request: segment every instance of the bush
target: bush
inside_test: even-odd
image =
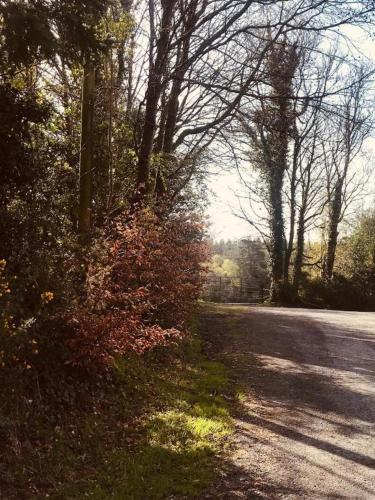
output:
[[[112,358],[130,351],[140,354],[157,346],[165,345],[178,339],[184,334],[187,320],[200,293],[205,271],[203,263],[208,260],[203,227],[199,217],[193,214],[180,214],[165,218],[156,215],[150,210],[142,210],[132,215],[126,214],[115,221],[102,239],[90,251],[90,261],[95,263],[88,268],[84,299],[74,302],[67,308],[66,301],[60,303],[52,290],[46,290],[39,294],[39,305],[33,314],[15,321],[13,293],[4,273],[6,262],[0,260],[0,303],[3,307],[0,313],[0,367],[25,372],[43,374],[54,372],[61,375],[72,368],[107,366]]]
[[[301,301],[305,304],[325,308],[343,310],[373,310],[375,304],[374,297],[369,293],[369,289],[363,288],[363,280],[350,280],[340,275],[336,275],[330,280],[325,280],[322,278],[315,278],[304,282],[301,292]]]
[[[156,346],[164,345],[181,337],[185,329],[186,322],[199,295],[203,281],[204,271],[203,262],[207,261],[207,249],[203,236],[203,225],[197,216],[189,214],[171,216],[164,218],[156,215],[150,210],[142,210],[132,215],[124,215],[114,223],[103,243],[109,250],[103,262],[100,262],[89,270],[87,282],[87,303],[82,307],[65,315],[72,332],[67,341],[71,354],[70,363],[86,364],[92,361],[107,361],[117,355],[130,351],[142,353]]]

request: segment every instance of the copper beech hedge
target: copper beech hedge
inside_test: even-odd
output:
[[[87,304],[70,313],[69,323],[74,334],[68,336],[67,342],[70,352],[71,363],[88,363],[92,360],[106,362],[115,356],[130,351],[140,354],[157,346],[165,345],[178,339],[184,334],[187,321],[199,296],[206,270],[204,264],[208,259],[208,250],[204,234],[204,224],[197,214],[181,214],[165,217],[157,215],[148,209],[142,209],[132,215],[126,214],[115,221],[103,243],[106,257],[89,269],[87,281]]]

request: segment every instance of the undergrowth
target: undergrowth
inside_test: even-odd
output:
[[[130,447],[121,447],[109,450],[104,454],[100,472],[93,485],[88,489],[77,486],[67,487],[55,498],[79,498],[83,495],[88,498],[99,499],[160,499],[170,495],[193,496],[211,482],[215,473],[215,454],[218,450],[223,439],[231,430],[231,421],[228,409],[221,395],[228,382],[224,367],[218,363],[207,361],[201,353],[200,345],[197,339],[190,339],[184,346],[179,359],[172,367],[155,370],[154,366],[146,366],[138,360],[132,366],[132,373],[125,361],[117,361],[117,369],[125,386],[134,378],[139,378],[138,397],[144,392],[149,396],[151,391],[154,399],[160,404],[149,409],[136,431],[138,436],[128,437]]]
[[[193,497],[213,481],[218,464],[217,454],[232,427],[230,415],[223,394],[228,384],[228,378],[223,365],[207,360],[202,353],[200,340],[194,336],[183,341],[174,353],[164,348],[149,356],[120,358],[115,362],[116,382],[110,390],[103,389],[97,409],[84,410],[64,417],[64,425],[53,425],[53,420],[36,422],[38,437],[44,444],[29,453],[25,450],[12,462],[8,462],[8,474],[12,475],[18,485],[0,498],[28,498],[79,499],[84,498],[130,500],[161,499],[173,495],[179,497]]]

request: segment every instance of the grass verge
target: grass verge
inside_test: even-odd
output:
[[[58,499],[79,498],[131,500],[160,499],[173,495],[182,498],[195,496],[213,481],[218,465],[217,455],[225,438],[232,430],[231,418],[223,394],[228,385],[228,377],[224,365],[207,360],[202,353],[200,340],[195,335],[182,343],[173,357],[168,353],[167,358],[155,360],[135,358],[117,361],[116,368],[120,382],[117,397],[111,401],[111,418],[103,420],[100,414],[87,416],[78,430],[81,452],[86,458],[79,476],[74,469],[77,464],[70,442],[56,443],[54,461],[60,464],[62,475],[60,485],[50,497]],[[106,445],[106,435],[110,432],[110,420],[114,424],[112,431],[118,438]],[[138,414],[138,418],[132,419],[132,414]],[[73,480],[65,480],[70,476]]]

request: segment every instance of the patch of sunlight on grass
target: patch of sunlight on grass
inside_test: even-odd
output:
[[[116,500],[128,500],[161,499],[171,495],[194,496],[214,478],[214,470],[211,464],[212,452],[209,448],[196,446],[185,446],[178,449],[149,443],[136,453],[133,457],[121,458],[123,477],[112,491],[111,497],[103,489],[97,491],[93,497],[97,499],[112,498]]]
[[[111,403],[110,417],[105,421],[100,413],[85,420],[81,434],[82,459],[86,467],[85,475],[62,483],[50,497],[55,500],[74,500],[86,498],[97,500],[157,500],[172,496],[195,497],[213,481],[220,465],[218,455],[224,444],[225,437],[232,432],[232,422],[224,394],[229,384],[228,374],[222,364],[208,360],[202,353],[202,341],[195,335],[186,340],[179,346],[175,357],[170,354],[165,363],[135,356],[116,360],[114,364],[118,378],[116,397]],[[64,478],[74,467],[75,455],[69,452],[69,443],[56,444],[56,460],[65,471]],[[120,438],[109,444],[103,444],[103,438],[111,428]],[[137,421],[133,420],[133,414],[138,414]]]
[[[161,376],[154,389],[163,393],[166,399],[165,410],[151,412],[144,424],[144,436],[132,454],[120,450],[108,454],[107,461],[108,465],[99,484],[85,496],[98,500],[106,499],[127,500],[162,499],[174,494],[192,498],[213,481],[217,461],[215,455],[222,445],[223,438],[231,432],[232,424],[229,412],[224,399],[220,394],[228,385],[228,377],[224,366],[219,363],[206,360],[201,353],[200,342],[194,341],[184,347],[184,361],[174,373],[168,372]]]

